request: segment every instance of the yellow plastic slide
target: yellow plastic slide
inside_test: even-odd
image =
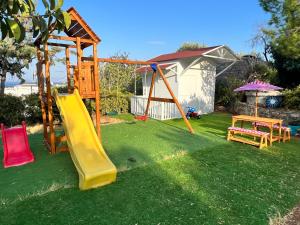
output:
[[[116,179],[117,170],[114,164],[110,160],[106,154],[97,136],[93,123],[87,110],[77,90],[72,94],[59,95],[56,89],[54,92],[55,99],[63,121],[64,130],[67,138],[67,142],[72,159],[79,175],[79,188],[82,190],[99,187],[114,182]]]

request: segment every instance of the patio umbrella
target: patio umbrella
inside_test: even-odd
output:
[[[255,107],[255,116],[257,116],[258,104],[258,92],[261,91],[267,91],[282,90],[283,88],[276,86],[272,85],[268,83],[257,80],[254,81],[249,83],[248,83],[234,90],[235,92],[248,91],[254,91],[256,92]]]

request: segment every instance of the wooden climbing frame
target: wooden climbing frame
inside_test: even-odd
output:
[[[65,48],[68,93],[72,93],[74,89],[78,89],[82,99],[94,99],[96,104],[96,130],[99,137],[101,139],[100,124],[100,93],[97,54],[97,45],[101,40],[90,28],[73,7],[66,11],[71,15],[71,24],[68,30],[65,30],[66,36],[49,35],[48,42],[42,43],[39,37],[35,42],[37,50],[37,57],[38,61],[37,65],[37,73],[42,115],[44,130],[44,137],[45,143],[50,153],[53,154],[57,152],[67,150],[65,145],[60,146],[60,143],[66,141],[65,136],[56,136],[55,131],[53,108],[53,100],[51,86],[50,64],[49,53],[49,46],[55,46]],[[91,61],[87,63],[82,61],[83,51],[86,47],[92,47],[93,56]],[[70,58],[70,49],[75,49],[77,62],[76,65],[71,65]],[[66,44],[66,42],[71,42],[71,44]],[[57,42],[50,42],[54,40]],[[63,41],[65,43],[59,43]],[[44,86],[46,83],[46,89]]]
[[[69,28],[65,30],[66,36],[59,36],[50,34],[46,43],[42,43],[39,37],[35,42],[37,53],[37,57],[38,61],[36,65],[37,69],[38,84],[44,130],[43,131],[45,143],[50,153],[54,154],[58,152],[67,150],[67,146],[59,144],[66,141],[65,135],[56,136],[55,131],[53,109],[53,100],[51,86],[50,61],[49,56],[49,47],[53,46],[65,48],[67,85],[68,93],[72,93],[74,89],[77,89],[82,99],[94,99],[96,104],[96,130],[101,142],[100,117],[100,96],[99,73],[99,62],[117,63],[141,65],[156,65],[158,71],[154,71],[147,107],[144,115],[148,115],[150,101],[163,101],[175,103],[179,110],[190,132],[194,133],[192,128],[184,113],[182,108],[172,90],[160,67],[154,62],[137,61],[106,58],[98,58],[97,53],[97,45],[101,40],[91,29],[73,7],[66,11],[71,15],[71,24]],[[172,98],[173,99],[157,98],[151,96],[155,78],[158,73],[163,80]],[[70,49],[76,50],[76,58],[77,60],[75,65],[71,65],[70,58]],[[83,57],[83,50],[88,47],[92,47],[92,57]],[[66,42],[71,42],[71,44],[66,44]]]

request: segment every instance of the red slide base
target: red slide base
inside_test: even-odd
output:
[[[4,168],[23,165],[34,161],[34,157],[33,154],[30,149],[28,142],[28,137],[26,131],[26,126],[25,122],[22,122],[22,126],[20,127],[5,128],[3,124],[1,124],[2,136],[3,147],[4,153],[4,157],[3,162]]]

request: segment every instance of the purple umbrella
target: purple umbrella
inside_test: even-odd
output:
[[[258,102],[258,91],[269,91],[278,90],[282,90],[283,88],[276,86],[272,85],[268,83],[257,80],[254,81],[249,83],[248,83],[234,90],[235,92],[246,91],[256,91],[256,97],[255,112],[255,116],[257,116]]]

